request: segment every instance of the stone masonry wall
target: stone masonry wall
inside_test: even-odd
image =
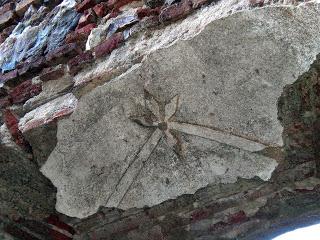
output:
[[[55,211],[56,189],[39,171],[57,144],[57,123],[74,112],[80,99],[90,91],[124,73],[154,48],[167,46],[184,37],[183,29],[159,43],[148,43],[148,37],[165,29],[178,29],[181,19],[191,18],[208,7],[217,6],[217,19],[239,11],[270,6],[298,6],[302,1],[232,1],[190,0],[172,1],[150,0],[143,1],[125,0],[22,0],[18,1],[0,0],[0,168],[0,238],[11,239],[63,240],[68,239],[160,240],[251,239],[267,239],[286,230],[288,226],[299,226],[312,223],[320,218],[320,182],[318,178],[320,171],[320,98],[320,62],[319,57],[306,73],[298,77],[296,82],[285,87],[278,103],[278,117],[283,127],[284,149],[275,148],[265,149],[263,154],[274,157],[279,164],[270,181],[238,179],[237,183],[209,186],[201,189],[192,195],[184,195],[149,208],[122,210],[101,207],[97,213],[87,218],[81,219],[68,217]],[[123,46],[133,42],[139,46],[134,51],[121,52]],[[145,46],[140,46],[138,39],[142,32],[146,38]],[[118,55],[114,56],[115,49]]]

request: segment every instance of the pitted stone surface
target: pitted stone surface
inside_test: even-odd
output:
[[[77,109],[70,117],[59,122],[57,146],[41,170],[58,189],[56,209],[65,214],[82,218],[96,212],[100,205],[125,209],[135,207],[151,206],[186,193],[193,193],[198,189],[209,184],[236,182],[237,177],[250,178],[257,176],[264,180],[268,180],[277,165],[277,161],[258,152],[267,147],[282,147],[282,128],[277,118],[277,102],[284,86],[295,81],[299,75],[306,71],[320,51],[320,44],[318,40],[320,36],[320,11],[316,3],[297,7],[273,7],[250,11],[244,11],[210,23],[197,35],[186,41],[179,41],[164,49],[158,50],[147,57],[124,74],[89,93],[80,100]]]

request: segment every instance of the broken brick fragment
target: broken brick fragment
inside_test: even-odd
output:
[[[228,221],[229,224],[235,224],[243,222],[247,220],[248,219],[245,212],[241,210],[241,211],[235,213],[229,216]]]
[[[96,24],[95,23],[91,23],[81,28],[77,29],[76,30],[75,32],[79,34],[91,34],[89,33],[93,30],[92,29],[96,28]]]
[[[93,9],[93,10],[97,16],[101,18],[105,16],[107,14],[108,10],[107,3],[103,2],[101,3],[100,3],[94,6]]]
[[[68,232],[73,235],[74,233],[75,235],[75,230],[69,225],[61,221],[58,216],[54,215],[50,215],[46,220],[47,223],[55,226],[60,229],[62,229]]]
[[[94,58],[91,51],[85,51],[72,59],[68,62],[69,70],[71,75],[75,75],[76,74],[81,70],[88,64],[92,62]]]
[[[109,9],[117,9],[121,8],[121,7],[126,5],[132,2],[137,1],[135,0],[108,0],[107,5]]]
[[[109,38],[94,48],[94,54],[96,58],[99,58],[107,55],[111,53],[114,49],[118,48],[120,44],[124,41],[124,37],[122,32],[120,32],[113,35]]]
[[[155,16],[159,15],[161,10],[161,9],[162,8],[158,7],[153,9],[149,8],[141,8],[137,10],[137,15],[139,19],[143,19],[144,17]]]
[[[113,9],[109,15],[108,15],[106,20],[110,20],[109,19],[117,17],[120,13],[121,13],[119,9]]]
[[[9,93],[10,98],[11,96],[12,103],[16,104],[23,103],[29,99],[39,94],[42,90],[42,88],[41,83],[32,81],[33,80],[27,80],[20,84],[11,91]]]
[[[92,23],[87,25],[82,28],[76,30],[68,34],[65,39],[65,43],[76,43],[80,49],[81,48],[83,51],[85,48],[86,42],[92,30],[92,29],[96,28],[96,24],[94,23]]]
[[[4,122],[9,130],[10,133],[16,144],[22,147],[26,150],[30,151],[30,146],[26,140],[24,138],[21,132],[18,127],[19,121],[18,117],[10,110],[8,109],[4,109],[3,112]]]
[[[66,63],[68,62],[70,58],[72,58],[76,56],[82,52],[81,48],[75,43],[68,43],[51,52],[50,52],[46,55],[46,59],[49,66],[51,66]]]
[[[180,19],[191,13],[193,9],[192,6],[192,1],[188,0],[185,0],[183,1],[167,7],[162,10],[159,16],[159,18],[160,22],[164,22],[173,21]]]

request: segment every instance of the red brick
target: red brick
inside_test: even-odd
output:
[[[117,9],[121,8],[121,7],[126,5],[132,2],[137,1],[135,0],[108,0],[107,5],[109,9]]]
[[[78,24],[77,29],[79,29],[91,23],[95,23],[97,20],[97,18],[95,12],[91,9],[87,9],[89,10],[85,10],[84,14],[80,17]]]
[[[43,69],[39,77],[40,77],[40,80],[45,82],[46,81],[55,80],[60,78],[64,76],[66,72],[65,71],[65,65],[62,65],[62,64],[55,67],[51,67]]]
[[[67,231],[71,234],[75,234],[75,230],[69,225],[61,221],[58,216],[52,215],[51,215],[46,219],[47,223],[48,223],[57,227],[66,231]]]
[[[68,43],[70,44],[66,44],[51,52],[46,55],[46,58],[48,65],[52,66],[55,65],[66,63],[72,58],[76,56],[82,52],[81,48],[75,43]]]
[[[75,43],[83,50],[85,50],[86,43],[87,39],[90,34],[90,32],[88,33],[82,33],[72,32],[68,34],[65,39],[65,43]]]
[[[75,31],[71,32],[67,35],[65,39],[65,43],[76,43],[79,47],[80,48],[84,50],[85,48],[86,43],[87,39],[91,32],[96,26],[96,24],[92,23],[93,24],[89,24],[80,29],[78,29]]]
[[[94,6],[93,9],[93,10],[97,16],[101,18],[105,16],[107,14],[108,10],[107,3],[103,2],[101,3],[100,3]]]
[[[29,99],[39,94],[42,90],[41,83],[33,83],[33,81],[31,80],[27,80],[20,84],[11,91],[9,93],[10,98],[11,96],[12,102],[13,104],[23,103]]]
[[[92,30],[92,29],[96,28],[96,24],[95,23],[91,23],[83,27],[76,30],[76,33],[81,34],[87,34],[89,35]]]
[[[106,20],[117,17],[121,12],[120,13],[119,9],[113,9],[109,15]]]
[[[160,22],[174,21],[180,19],[189,14],[192,12],[192,1],[188,0],[185,0],[181,2],[170,6],[163,9],[160,14],[159,18]]]
[[[241,210],[241,211],[235,213],[230,216],[229,215],[228,222],[230,224],[235,224],[246,221],[248,219],[244,211]]]
[[[4,121],[11,134],[12,137],[16,143],[18,145],[29,151],[30,150],[30,146],[26,140],[24,138],[21,132],[18,127],[19,121],[18,117],[10,110],[9,109],[5,109],[3,112]]]
[[[139,19],[141,19],[145,17],[154,16],[155,16],[159,15],[161,10],[160,7],[158,7],[154,9],[148,8],[141,8],[137,10],[137,15]]]
[[[113,35],[109,38],[96,47],[95,46],[94,53],[96,58],[99,58],[111,53],[111,52],[119,46],[124,40],[122,32],[121,32]]]
[[[77,12],[84,12],[86,10],[95,6],[97,2],[95,1],[97,0],[85,0],[80,3],[76,5],[76,8]]]
[[[94,59],[94,58],[91,51],[86,51],[72,59],[68,62],[68,63],[70,74],[74,75],[78,73],[81,70],[88,64],[91,63]]]

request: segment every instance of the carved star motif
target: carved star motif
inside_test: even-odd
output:
[[[146,91],[145,108],[145,114],[141,116],[135,116],[131,117],[131,120],[137,123],[142,126],[146,127],[157,128],[162,131],[168,145],[171,148],[181,157],[181,146],[180,141],[177,134],[172,133],[175,131],[171,127],[170,123],[177,111],[179,106],[179,96],[177,95],[172,98],[169,102],[165,103],[158,100],[152,95]],[[151,112],[152,116],[149,116]]]
[[[165,137],[167,144],[177,155],[180,159],[184,157],[182,143],[180,140],[178,133],[182,133],[199,137],[215,141],[241,149],[249,152],[253,152],[261,150],[270,145],[244,135],[237,134],[220,129],[189,123],[176,121],[174,117],[179,109],[181,102],[181,100],[178,95],[174,96],[169,102],[160,101],[147,91],[145,89],[144,108],[144,113],[139,116],[131,116],[130,119],[141,126],[155,129],[149,137],[133,156],[129,157],[129,165],[125,172],[116,186],[115,190],[110,195],[107,201],[107,203],[119,206],[145,165],[149,160],[153,152],[157,147],[161,139]]]

